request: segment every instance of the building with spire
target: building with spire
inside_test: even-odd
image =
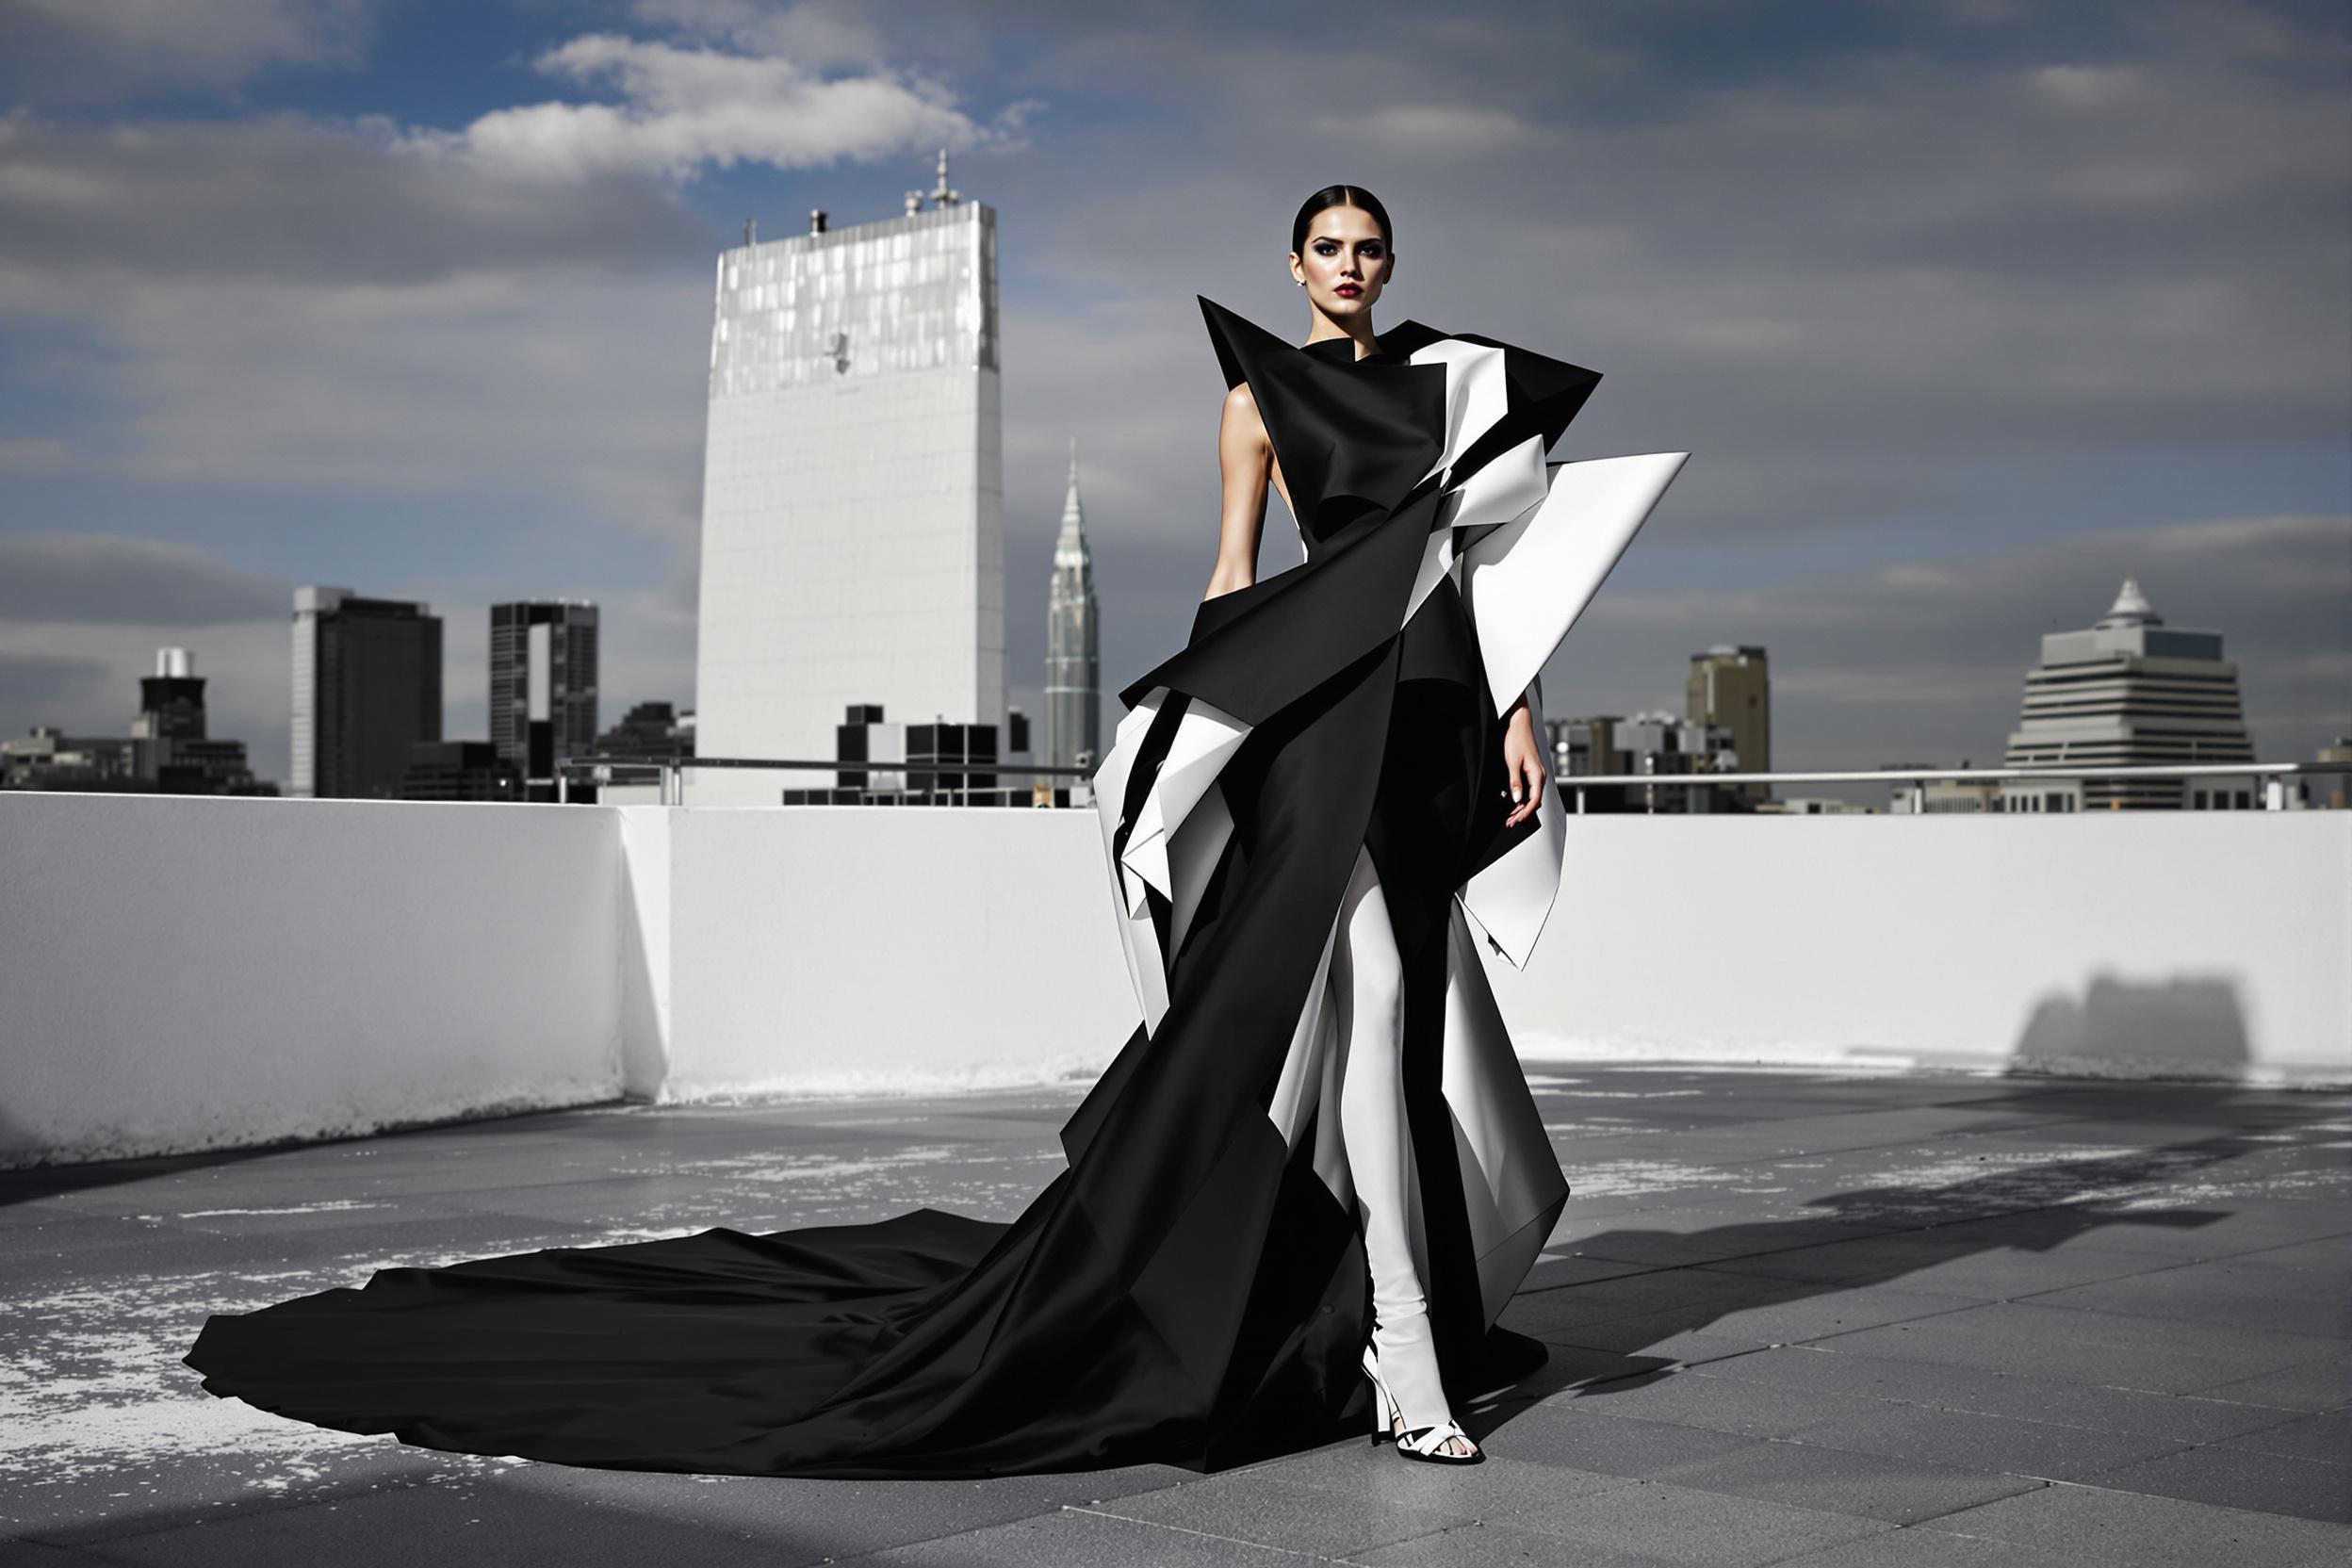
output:
[[[697,748],[706,758],[830,758],[841,714],[851,703],[879,703],[909,721],[1000,726],[1005,721],[1001,420],[995,212],[949,187],[943,152],[934,190],[908,192],[902,215],[839,228],[814,211],[808,233],[761,241],[747,224],[745,243],[718,255],[710,348],[696,662]],[[707,770],[689,786],[692,804],[776,803],[781,789],[812,778],[748,770]]]
[[[1072,437],[1065,507],[1054,557],[1049,606],[1048,649],[1044,691],[1044,754],[1039,761],[1048,766],[1089,766],[1101,760],[1099,672],[1099,610],[1080,495],[1076,443]]]
[[[2223,659],[2220,631],[2166,627],[2132,578],[2127,577],[2110,611],[2090,629],[2043,635],[2040,666],[2028,674],[2019,726],[2009,736],[2004,766],[2253,762],[2254,752],[2243,711],[2235,664]],[[2262,805],[2257,776],[2102,778],[2087,773],[2076,777],[2003,781],[1999,808],[2007,811],[2155,808],[2249,808]]]

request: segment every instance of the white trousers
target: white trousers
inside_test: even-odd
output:
[[[1357,1196],[1372,1284],[1376,1347],[1381,1376],[1403,1411],[1406,1430],[1443,1423],[1451,1417],[1435,1358],[1424,1286],[1416,1271],[1409,1239],[1414,1226],[1417,1188],[1402,1082],[1402,969],[1389,914],[1368,850],[1361,845],[1340,908],[1332,959],[1340,1057],[1342,1136]]]

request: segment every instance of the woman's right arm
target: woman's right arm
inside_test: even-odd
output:
[[[1247,382],[1234,385],[1224,400],[1218,438],[1222,498],[1217,556],[1203,600],[1253,583],[1272,459],[1270,443]]]

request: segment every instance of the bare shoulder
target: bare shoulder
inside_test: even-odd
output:
[[[1249,384],[1245,381],[1235,384],[1224,397],[1220,422],[1225,428],[1240,432],[1263,434],[1264,429],[1263,419]]]

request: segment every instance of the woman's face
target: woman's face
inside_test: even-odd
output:
[[[1303,251],[1291,253],[1293,277],[1302,281],[1315,306],[1340,322],[1368,311],[1382,290],[1393,267],[1393,256],[1377,222],[1366,211],[1350,205],[1326,208],[1313,219]]]

